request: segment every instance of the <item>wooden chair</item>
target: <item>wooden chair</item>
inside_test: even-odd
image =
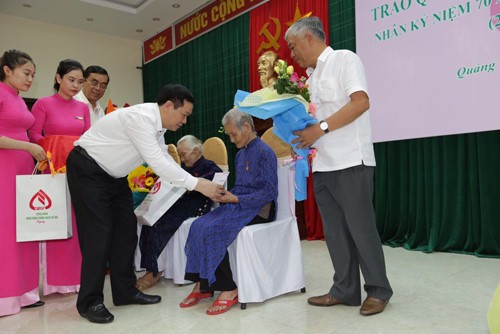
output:
[[[292,153],[292,147],[283,141],[276,135],[273,133],[272,128],[267,129],[262,136],[261,139],[269,145],[273,150],[278,158],[281,158],[290,157]]]
[[[214,161],[224,172],[229,172],[228,160],[228,156],[226,146],[224,142],[220,138],[216,137],[211,137],[206,140],[203,144],[204,156],[206,159]]]
[[[180,165],[181,163],[180,157],[177,151],[177,149],[175,145],[173,144],[168,144],[167,146],[168,152],[176,162]]]

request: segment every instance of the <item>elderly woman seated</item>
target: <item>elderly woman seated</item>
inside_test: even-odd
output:
[[[203,299],[212,296],[214,291],[222,291],[217,300],[207,309],[206,314],[213,315],[224,313],[233,305],[237,303],[238,297],[237,287],[232,277],[227,248],[236,238],[241,229],[247,225],[269,222],[275,219],[275,203],[278,194],[277,165],[277,159],[272,149],[257,136],[251,116],[235,108],[226,113],[222,120],[225,132],[238,149],[235,167],[236,179],[234,188],[221,194],[221,206],[194,221],[190,229],[185,248],[187,258],[185,279],[196,282],[192,292],[179,305],[183,308],[193,306]]]
[[[185,193],[153,226],[143,226],[141,232],[139,243],[141,254],[141,267],[146,269],[146,274],[137,280],[136,287],[142,291],[156,284],[160,279],[162,274],[158,269],[157,260],[170,239],[184,221],[191,217],[201,216],[210,211],[212,204],[211,200],[198,192],[193,191]],[[208,160],[203,157],[203,149],[202,142],[192,135],[188,135],[181,138],[177,144],[177,148],[181,161],[181,166],[192,175],[196,177],[200,177],[212,180],[216,172],[223,172],[213,161]]]

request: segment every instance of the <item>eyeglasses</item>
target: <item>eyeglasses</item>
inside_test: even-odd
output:
[[[98,89],[106,90],[107,88],[107,84],[105,83],[99,83],[99,82],[94,80],[90,81],[87,80],[87,83],[93,88],[100,88]]]

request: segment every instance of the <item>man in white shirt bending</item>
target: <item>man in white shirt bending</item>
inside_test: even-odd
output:
[[[85,81],[81,90],[74,98],[87,104],[91,118],[91,126],[99,119],[104,116],[104,111],[98,102],[103,96],[108,86],[110,79],[107,71],[99,66],[93,65],[85,68],[84,75]]]
[[[177,186],[197,191],[214,200],[220,201],[224,188],[208,180],[194,177],[182,169],[168,154],[164,139],[164,135],[167,130],[176,131],[186,123],[193,110],[194,98],[188,89],[180,85],[168,85],[162,88],[155,103],[146,103],[116,110],[96,123],[75,142],[75,147],[70,153],[67,160],[67,177],[75,213],[82,256],[81,287],[77,301],[77,308],[81,316],[94,323],[108,323],[115,319],[103,304],[103,288],[107,265],[109,261],[110,277],[114,305],[141,304],[153,304],[161,301],[161,297],[143,294],[135,286],[136,278],[133,268],[134,253],[137,244],[136,219],[134,212],[131,191],[128,185],[127,174],[144,161],[163,179]]]

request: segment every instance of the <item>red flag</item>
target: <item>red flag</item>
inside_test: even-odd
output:
[[[54,135],[42,138],[39,143],[42,148],[46,151],[48,156],[50,155],[49,160],[51,158],[54,169],[53,173],[65,173],[66,167],[66,160],[70,152],[74,147],[74,142],[79,139],[79,136],[73,136]]]
[[[295,70],[300,76],[305,75],[305,69],[300,69],[298,65],[291,60],[287,44],[284,39],[285,32],[291,24],[302,17],[307,16],[318,16],[321,20],[326,34],[327,46],[329,43],[328,0],[272,0],[254,9],[250,13],[250,55],[249,59],[250,65],[250,90],[253,91],[260,89],[260,82],[257,67],[257,62],[258,58],[263,52],[271,50],[277,53],[280,58],[286,60],[289,65],[293,65]]]
[[[290,57],[290,52],[284,38],[285,33],[291,24],[302,17],[307,16],[318,16],[322,22],[326,37],[326,44],[329,45],[328,0],[272,0],[260,6],[250,12],[250,54],[249,58],[250,84],[250,91],[261,89],[257,66],[258,57],[266,51],[273,51],[277,53],[279,58],[287,61],[288,65],[292,65],[299,76],[306,76],[305,69],[301,69]],[[312,177],[308,177],[308,198],[304,203],[305,221],[308,239],[324,239],[323,233],[322,223],[318,208],[314,199]],[[256,120],[256,127],[263,127],[264,130],[272,124],[260,124],[267,121]]]

